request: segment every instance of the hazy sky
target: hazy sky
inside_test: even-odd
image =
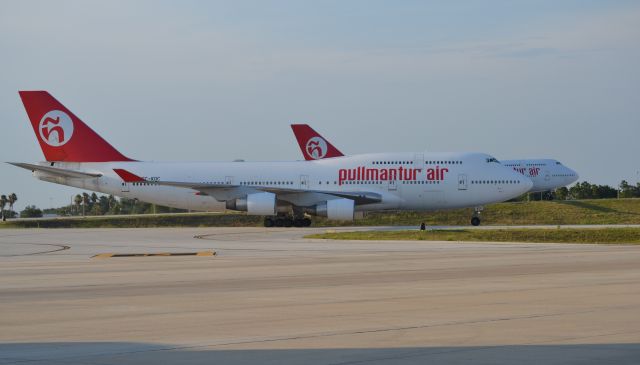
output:
[[[640,2],[636,1],[359,1],[37,1],[0,1],[0,113],[2,144],[1,161],[35,162],[44,159],[16,91],[46,89],[124,154],[140,160],[285,160],[302,159],[288,124],[307,121],[345,153],[408,151],[482,151],[501,159],[549,157],[562,161],[590,182],[616,185],[622,178],[635,182],[640,178]],[[78,189],[41,182],[24,170],[5,164],[0,165],[0,192],[19,194],[18,210],[28,203],[44,207],[65,204]]]

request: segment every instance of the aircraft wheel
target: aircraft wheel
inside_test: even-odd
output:
[[[287,218],[283,219],[283,226],[286,227],[292,227],[294,222],[293,221],[291,218]]]
[[[307,218],[304,218],[303,221],[303,226],[306,227],[310,227],[312,223],[311,219]]]
[[[472,217],[471,222],[472,225],[475,226],[479,226],[481,222],[480,218],[478,217]]]
[[[269,228],[274,226],[274,220],[272,218],[268,217],[267,216],[264,220],[264,227],[265,227]]]
[[[276,218],[275,222],[275,226],[278,227],[283,227],[284,225],[284,219],[280,218]]]

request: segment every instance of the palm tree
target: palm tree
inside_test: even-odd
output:
[[[8,201],[10,210],[12,214],[10,215],[13,216],[13,206],[14,204],[18,199],[17,195],[15,193],[11,193],[8,197]]]
[[[86,214],[86,208],[88,205],[90,201],[90,197],[88,193],[87,194],[86,192],[82,194],[83,200],[83,216],[87,215]]]
[[[109,195],[107,199],[108,199],[108,209],[109,213],[113,213],[115,207],[117,203],[117,201],[113,195]]]
[[[82,205],[83,199],[82,195],[78,194],[74,197],[74,203],[76,207],[76,213],[79,214],[80,208],[81,203]]]
[[[7,196],[3,194],[3,195],[0,196],[0,214],[2,218],[2,221],[5,221],[6,219],[4,212],[4,209],[8,201]]]
[[[113,195],[109,194],[109,197],[108,195],[107,199],[109,202],[109,210],[115,206],[117,202],[115,197]]]

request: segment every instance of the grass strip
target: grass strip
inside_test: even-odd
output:
[[[596,200],[512,202],[487,205],[481,216],[483,225],[533,225],[640,224],[640,199],[599,199]],[[120,228],[153,227],[262,227],[263,217],[241,214],[183,213],[171,214],[124,216],[91,216],[68,219],[11,220],[6,222],[0,222],[0,228],[99,228],[116,227]],[[468,225],[472,214],[471,208],[446,211],[432,212],[378,212],[368,214],[365,218],[349,222],[332,221],[319,217],[313,217],[313,226],[319,227],[328,226],[403,226],[417,226],[424,221],[428,226],[443,225]]]
[[[585,229],[563,228],[559,229],[470,229],[448,230],[428,230],[424,231],[414,230],[390,231],[372,231],[325,233],[306,236],[306,238],[312,238],[342,240],[391,240],[414,241],[493,242],[519,242],[542,243],[574,243],[607,244],[640,244],[640,228],[601,228]]]

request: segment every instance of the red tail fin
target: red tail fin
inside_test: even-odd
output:
[[[19,91],[20,96],[42,150],[47,161],[88,162],[131,161],[115,149],[46,91]]]
[[[319,159],[344,156],[340,151],[307,124],[292,124],[291,127],[296,138],[305,160],[315,160]]]

